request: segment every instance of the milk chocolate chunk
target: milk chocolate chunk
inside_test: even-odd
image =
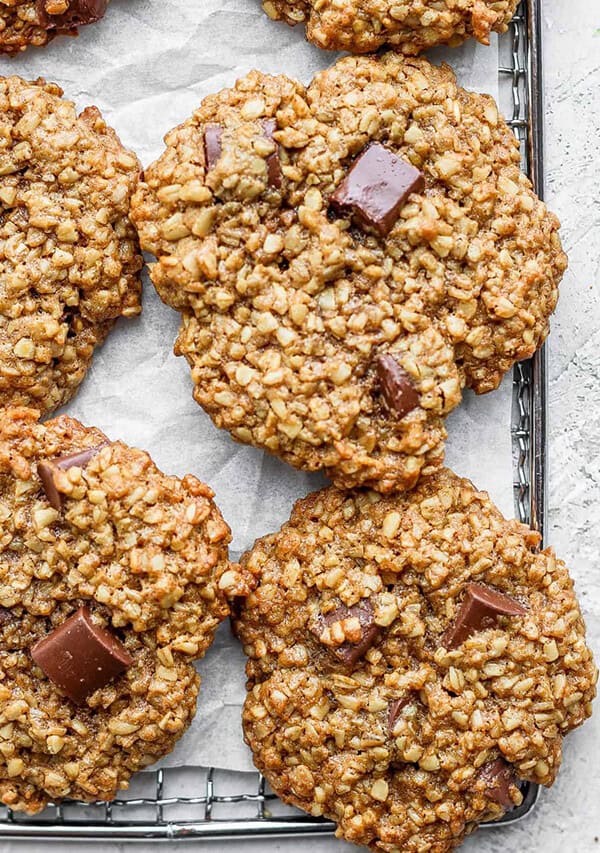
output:
[[[468,583],[465,599],[460,607],[454,623],[445,633],[442,638],[442,645],[448,649],[454,649],[468,638],[473,633],[495,626],[498,617],[503,616],[519,617],[525,615],[527,611],[519,602],[493,588],[475,583]]]
[[[210,124],[205,127],[204,136],[204,158],[206,170],[209,171],[213,169],[220,157],[222,151],[221,140],[223,132],[223,128],[219,125],[214,124]]]
[[[358,620],[361,630],[361,638],[355,643],[346,642],[339,646],[332,648],[333,653],[345,664],[353,666],[372,645],[379,632],[379,628],[374,622],[373,606],[369,600],[365,599],[359,603],[350,607],[341,604],[336,610],[324,615],[320,614],[315,632],[320,639],[325,627],[329,627],[338,622],[353,618]]]
[[[38,474],[49,502],[54,509],[60,510],[62,506],[62,497],[55,485],[53,475],[55,469],[67,470],[72,467],[77,467],[84,468],[88,463],[108,442],[103,442],[101,444],[67,456],[53,458],[45,462],[40,462],[37,467]]]
[[[374,230],[382,236],[386,236],[390,232],[398,218],[400,211],[412,193],[418,193],[425,188],[424,176],[413,166],[379,143],[373,143],[355,160],[349,172],[333,194],[330,201],[333,208],[343,216],[352,216],[361,227]]]
[[[274,139],[273,135],[277,129],[277,123],[275,119],[270,118],[262,120],[262,125],[265,137],[270,140],[274,141],[276,145],[276,149],[267,159],[267,172],[269,185],[279,189],[282,184],[282,173],[279,155],[279,146]]]
[[[84,605],[64,623],[34,645],[31,650],[32,658],[50,680],[55,683],[75,704],[81,704],[89,694],[106,685],[133,663],[133,659],[119,640],[109,631],[95,624],[88,609]]]
[[[407,695],[398,699],[389,702],[388,707],[388,714],[387,718],[388,732],[391,735],[404,707],[411,701],[411,694],[407,694]]]
[[[502,758],[499,758],[484,765],[477,776],[477,780],[483,781],[485,786],[485,796],[494,801],[508,810],[512,809],[516,805],[511,795],[511,787],[519,787],[519,780],[514,771],[513,767]]]
[[[48,30],[53,29],[67,29],[94,23],[103,17],[107,9],[109,0],[69,0],[67,10],[63,9],[64,4],[57,0],[37,0],[36,5],[37,18],[41,26]],[[59,13],[53,14],[54,8]]]
[[[378,356],[376,367],[382,394],[388,408],[400,418],[402,418],[419,405],[419,395],[411,381],[408,375],[400,365],[394,356],[387,354]]]

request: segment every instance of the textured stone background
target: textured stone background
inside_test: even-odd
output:
[[[573,573],[586,618],[590,642],[600,660],[600,522],[597,509],[600,505],[600,222],[600,5],[599,0],[543,0],[546,110],[546,196],[550,205],[561,216],[563,241],[570,258],[570,269],[565,279],[549,345],[550,377],[550,520],[548,540],[566,560]],[[545,791],[533,815],[513,828],[479,831],[461,848],[467,853],[593,853],[600,850],[600,763],[597,750],[600,739],[600,711],[594,719],[567,740],[562,772],[552,791]],[[313,853],[339,853],[358,849],[333,840],[305,839],[298,841],[253,842],[239,845],[240,853],[270,853],[309,850]],[[40,844],[0,844],[0,853],[38,853]],[[231,843],[202,844],[206,853],[239,847]],[[192,848],[170,845],[141,847],[162,853]],[[117,853],[125,845],[93,845],[99,853]],[[67,853],[83,849],[81,844],[59,845]]]

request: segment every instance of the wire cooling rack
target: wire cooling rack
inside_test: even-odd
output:
[[[333,833],[333,823],[304,815],[278,801],[259,774],[234,774],[210,768],[172,768],[137,774],[126,795],[110,803],[89,804],[71,801],[47,808],[42,814],[30,817],[0,807],[0,839],[123,841],[234,839],[329,834]],[[508,32],[500,38],[500,104],[521,145],[523,168],[530,176],[540,196],[543,190],[543,122],[541,76],[540,0],[522,0]],[[515,510],[518,518],[545,533],[546,383],[545,352],[541,350],[533,359],[516,365],[514,372],[512,435],[513,441]],[[526,784],[522,805],[488,827],[521,821],[533,808],[539,793],[538,785]]]

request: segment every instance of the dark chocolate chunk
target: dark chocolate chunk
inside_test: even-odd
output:
[[[221,155],[222,148],[221,144],[221,140],[223,132],[223,128],[219,125],[213,124],[209,124],[205,127],[204,136],[204,157],[206,172],[214,168]]]
[[[419,406],[419,396],[408,375],[392,355],[386,354],[378,356],[376,366],[382,394],[388,408],[401,418]]]
[[[485,788],[484,793],[487,798],[496,802],[507,810],[509,810],[515,807],[515,803],[512,798],[510,790],[512,786],[519,787],[519,780],[515,772],[513,767],[502,758],[497,759],[484,765],[479,772],[475,781],[483,781]]]
[[[403,697],[389,702],[388,707],[388,719],[387,717],[388,732],[391,736],[396,723],[400,716],[402,710],[411,701],[411,695],[410,693]]]
[[[62,5],[56,0],[36,0],[36,14],[40,25],[46,29],[69,29],[97,22],[103,17],[107,9],[109,0],[69,0],[68,9],[61,11],[57,14],[52,14],[52,9]]]
[[[385,236],[391,231],[403,207],[411,193],[418,193],[424,189],[425,181],[422,173],[408,162],[402,159],[379,143],[373,143],[363,151],[354,162],[349,172],[331,197],[330,204],[343,216],[353,216],[361,227],[377,231],[380,235]]]
[[[455,648],[467,639],[472,633],[495,626],[498,616],[524,616],[527,611],[519,602],[495,589],[475,583],[468,583],[465,599],[460,607],[453,625],[448,628],[442,638],[442,645],[449,650]]]
[[[313,631],[320,639],[324,628],[346,619],[357,618],[361,627],[361,639],[354,643],[346,642],[339,646],[331,648],[333,652],[344,664],[352,665],[370,648],[379,632],[379,628],[374,622],[373,606],[368,598],[351,607],[341,605],[335,610],[325,615],[319,614],[317,628]]]
[[[273,118],[262,120],[262,125],[265,137],[270,140],[274,141],[276,145],[276,149],[267,159],[267,167],[268,181],[269,185],[279,189],[282,185],[282,173],[279,155],[279,146],[274,139],[273,135],[277,129],[277,121]]]
[[[104,442],[101,444],[67,456],[53,458],[46,461],[38,463],[37,470],[45,492],[49,502],[53,508],[60,510],[62,505],[62,497],[55,485],[53,475],[55,469],[67,470],[72,467],[79,467],[84,468],[88,463],[108,442]]]
[[[92,622],[90,613],[86,607],[82,607],[64,623],[34,645],[31,650],[32,658],[50,680],[54,682],[74,703],[81,704],[89,694],[106,685],[133,663],[133,659],[119,640],[108,631]]]

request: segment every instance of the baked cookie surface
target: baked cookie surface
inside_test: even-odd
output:
[[[77,27],[99,21],[104,15],[110,0],[5,0],[0,5],[0,53],[14,54],[24,50],[29,46],[43,46],[59,35],[77,35]]]
[[[338,487],[368,484],[382,491],[413,486],[419,476],[442,465],[445,415],[459,403],[465,383],[481,393],[495,388],[515,361],[529,357],[545,338],[566,261],[557,233],[559,222],[536,196],[520,168],[517,142],[490,97],[459,89],[451,69],[389,53],[380,58],[346,58],[316,76],[308,88],[284,76],[272,77],[254,71],[231,88],[205,99],[192,118],[166,135],[166,152],[148,169],[131,205],[143,248],[157,256],[149,272],[162,299],[183,315],[176,351],[191,363],[195,397],[217,425],[229,430],[235,439],[267,449],[301,469],[326,469]]]
[[[270,18],[284,21],[290,25],[305,24],[307,39],[321,48],[359,53],[372,52],[387,43],[404,54],[413,55],[438,45],[456,46],[472,36],[484,44],[489,44],[491,32],[505,32],[518,4],[518,0],[413,0],[399,4],[393,0],[302,0],[263,0],[263,8]]]
[[[31,405],[46,413],[69,401],[84,377],[96,346],[103,341],[118,317],[132,317],[140,313],[140,271],[142,264],[136,233],[128,217],[131,196],[137,184],[140,167],[136,156],[125,148],[94,106],[77,115],[74,104],[62,99],[60,87],[40,81],[32,83],[13,77],[0,79],[1,130],[0,135],[0,405]]]
[[[313,814],[335,819],[340,837],[387,852],[450,851],[483,819],[494,819],[521,802],[520,779],[552,785],[561,761],[563,736],[589,716],[597,678],[581,615],[566,567],[550,549],[535,553],[540,536],[516,521],[506,521],[483,492],[444,469],[405,496],[382,496],[375,492],[325,489],[297,502],[289,522],[277,533],[260,539],[240,563],[258,578],[258,586],[236,612],[235,625],[247,655],[248,692],[243,715],[245,736],[257,765],[279,796]]]
[[[0,674],[0,800],[14,809],[37,812],[51,799],[111,799],[133,774],[169,752],[194,717],[199,681],[193,662],[204,654],[220,621],[229,613],[224,593],[243,589],[242,577],[227,560],[230,531],[212,500],[212,491],[190,474],[182,479],[161,474],[147,454],[118,442],[110,443],[99,430],[85,427],[65,415],[41,425],[32,409],[10,408],[0,413]]]

